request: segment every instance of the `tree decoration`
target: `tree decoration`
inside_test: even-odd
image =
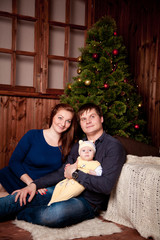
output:
[[[86,86],[89,86],[91,84],[91,80],[85,80],[85,82],[84,82]]]
[[[80,77],[78,77],[77,82],[81,82],[82,81]]]
[[[81,68],[78,68],[77,71],[78,75],[79,74],[82,72]]]
[[[61,102],[70,104],[77,111],[82,104],[87,103],[94,103],[101,107],[104,119],[103,126],[105,131],[112,136],[117,135],[131,138],[143,142],[149,143],[149,139],[146,134],[147,121],[143,119],[145,115],[142,111],[142,100],[138,93],[138,90],[131,75],[127,62],[128,59],[126,49],[124,45],[122,37],[117,34],[117,29],[115,21],[110,16],[104,16],[89,29],[86,35],[87,35],[85,47],[80,48],[80,55],[77,59],[78,63],[77,75],[72,79],[75,80],[64,89],[64,93],[61,97]]]
[[[137,124],[135,124],[134,128],[137,129],[139,129],[139,125]]]
[[[97,53],[93,53],[92,56],[92,57],[94,60],[98,59],[98,54]]]
[[[124,96],[125,94],[125,92],[123,90],[121,93],[121,96]]]
[[[142,107],[142,103],[139,103],[138,106],[140,109]]]
[[[104,86],[105,89],[108,89],[109,88],[109,84],[105,83]]]
[[[118,55],[118,50],[117,49],[113,49],[112,53],[113,53],[114,56]]]
[[[124,81],[126,83],[128,83],[128,79],[125,78]]]
[[[79,56],[77,59],[78,62],[82,62],[82,56]]]
[[[72,87],[71,88],[71,84],[68,84],[67,86],[70,91]]]

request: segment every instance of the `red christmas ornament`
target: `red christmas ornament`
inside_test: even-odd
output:
[[[117,32],[115,30],[113,34],[115,36],[117,36]]]
[[[105,89],[109,88],[109,84],[105,83],[104,86]]]
[[[98,54],[97,53],[93,53],[92,55],[93,59],[97,59],[98,58]]]
[[[123,90],[121,93],[121,96],[124,96],[125,94],[125,92]]]
[[[137,124],[133,127],[135,127],[135,129],[139,129],[139,125]]]
[[[112,52],[114,56],[118,55],[118,50],[116,49],[115,48]]]
[[[128,79],[124,79],[124,82],[127,83],[128,83]]]

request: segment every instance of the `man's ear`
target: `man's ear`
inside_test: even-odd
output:
[[[102,115],[101,117],[101,123],[105,122],[104,121],[104,119]]]

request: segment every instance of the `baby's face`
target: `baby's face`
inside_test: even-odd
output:
[[[91,147],[87,146],[83,147],[82,147],[80,151],[80,156],[83,160],[87,160],[88,161],[93,160],[94,156],[94,151]]]

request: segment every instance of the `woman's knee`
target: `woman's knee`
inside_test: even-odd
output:
[[[4,187],[3,187],[1,183],[0,184],[0,192],[7,192]]]
[[[9,194],[2,185],[1,183],[0,185],[0,197],[6,197],[8,194],[9,196]]]

